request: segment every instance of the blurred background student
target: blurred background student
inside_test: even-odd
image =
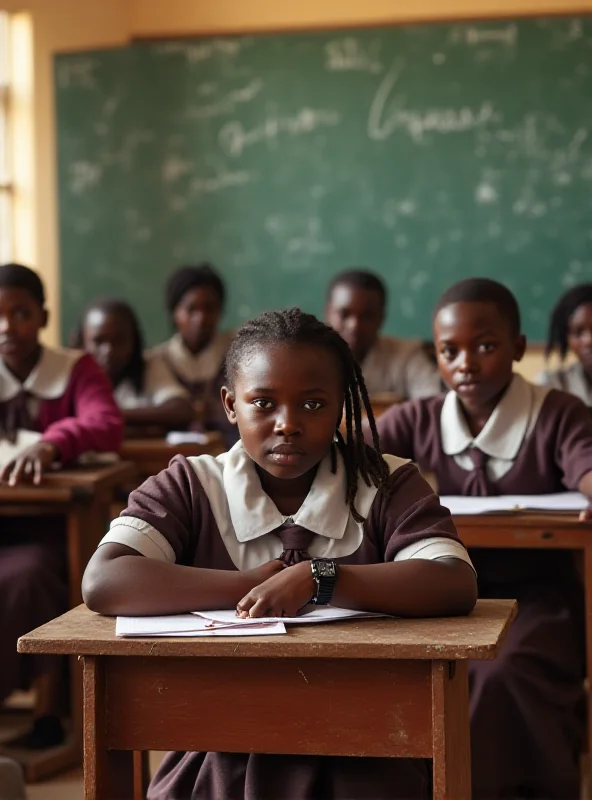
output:
[[[106,372],[113,387],[114,397],[123,413],[128,435],[145,435],[151,432],[157,434],[171,430],[184,430],[194,421],[194,413],[189,393],[176,379],[163,356],[156,353],[145,355],[143,335],[137,317],[129,304],[119,299],[105,299],[95,301],[85,310],[73,344],[91,354]]]

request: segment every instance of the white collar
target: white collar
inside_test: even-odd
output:
[[[540,409],[539,403],[535,403],[535,394],[532,386],[519,375],[515,374],[508,388],[498,403],[481,432],[474,438],[470,432],[457,395],[454,391],[447,392],[441,412],[440,422],[442,449],[448,455],[459,455],[471,447],[476,447],[490,457],[514,461],[527,434],[532,428],[533,414]]]
[[[193,354],[186,346],[180,334],[175,334],[165,345],[165,353],[171,367],[182,379],[189,382],[210,380],[216,377],[231,341],[231,335],[226,332],[217,332],[207,346],[197,354]]]
[[[242,543],[253,540],[271,532],[285,523],[287,518],[281,514],[269,496],[263,491],[254,463],[245,450],[240,440],[229,452],[222,455],[216,460],[223,462],[223,482],[231,519],[237,540]],[[350,510],[345,501],[345,469],[342,458],[338,455],[337,473],[332,474],[330,456],[325,457],[319,466],[311,488],[301,507],[291,518],[295,523],[321,536],[332,539],[342,539],[350,519]],[[360,477],[355,507],[363,517],[367,516],[377,491],[375,486],[368,487]],[[389,460],[389,466],[393,469],[407,462],[398,458],[396,465],[391,465]]]
[[[6,402],[13,399],[23,390],[40,399],[55,399],[60,397],[65,393],[73,367],[84,354],[82,351],[66,349],[58,349],[43,347],[39,360],[23,384],[9,371],[2,359],[0,359],[0,402]]]

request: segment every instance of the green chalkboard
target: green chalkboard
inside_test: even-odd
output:
[[[549,309],[562,289],[592,276],[592,19],[567,18],[184,40],[134,44],[125,48],[59,55],[55,63],[58,141],[63,333],[70,331],[82,306],[96,295],[122,295],[136,304],[151,343],[170,333],[162,302],[162,285],[174,266],[207,258],[217,266],[229,284],[226,324],[234,326],[263,309],[296,304],[321,314],[326,281],[341,268],[363,265],[383,275],[390,289],[388,331],[427,336],[432,305],[446,285],[468,275],[485,275],[501,279],[516,292],[522,305],[525,331],[534,339],[543,339]]]

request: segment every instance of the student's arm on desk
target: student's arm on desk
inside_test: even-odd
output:
[[[384,563],[364,565],[341,565],[332,601],[334,606],[387,613],[397,616],[420,617],[462,615],[470,613],[477,599],[477,586],[475,573],[470,564],[458,557],[443,556],[441,548],[443,541],[458,550],[463,557],[466,553],[456,538],[456,531],[448,510],[444,508],[413,465],[406,465],[395,472],[373,505],[369,522],[374,531],[381,530],[384,540]],[[238,604],[242,612],[251,616],[271,616],[293,615],[314,596],[316,589],[308,562],[303,562],[285,570],[249,592]],[[428,556],[428,546],[434,548]]]
[[[108,615],[145,616],[177,614],[193,611],[234,608],[244,594],[284,568],[279,560],[268,562],[256,569],[242,572],[230,570],[216,570],[184,566],[148,558],[131,548],[121,544],[105,543],[99,547],[90,560],[83,577],[82,592],[84,601],[91,610]]]
[[[106,541],[100,545],[92,557],[84,574],[82,588],[84,600],[91,610],[110,615],[160,615],[221,608],[233,608],[246,592],[283,568],[283,564],[276,560],[251,571],[218,570],[184,566],[200,535],[201,521],[208,512],[208,501],[194,471],[184,457],[177,455],[166,470],[150,478],[130,495],[128,507],[112,525]]]

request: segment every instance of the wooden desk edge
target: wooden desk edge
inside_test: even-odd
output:
[[[517,613],[517,603],[511,600],[502,600],[505,616],[495,642],[472,645],[463,644],[456,647],[452,643],[442,644],[436,643],[420,646],[416,643],[397,643],[364,641],[358,644],[361,649],[357,653],[351,641],[305,642],[294,633],[279,637],[178,638],[170,637],[136,638],[116,638],[113,631],[110,639],[84,640],[67,634],[57,637],[49,623],[21,637],[17,644],[17,652],[31,654],[63,654],[81,656],[95,656],[224,657],[319,658],[418,660],[490,660],[496,657],[503,643],[510,625]],[[314,627],[318,630],[327,627],[343,632],[357,623],[351,622],[338,622]],[[82,604],[61,618],[81,612],[89,613]],[[191,644],[199,647],[199,653],[188,653]],[[121,652],[125,641],[125,653]],[[371,623],[361,622],[364,626]],[[307,630],[302,626],[299,631]]]

